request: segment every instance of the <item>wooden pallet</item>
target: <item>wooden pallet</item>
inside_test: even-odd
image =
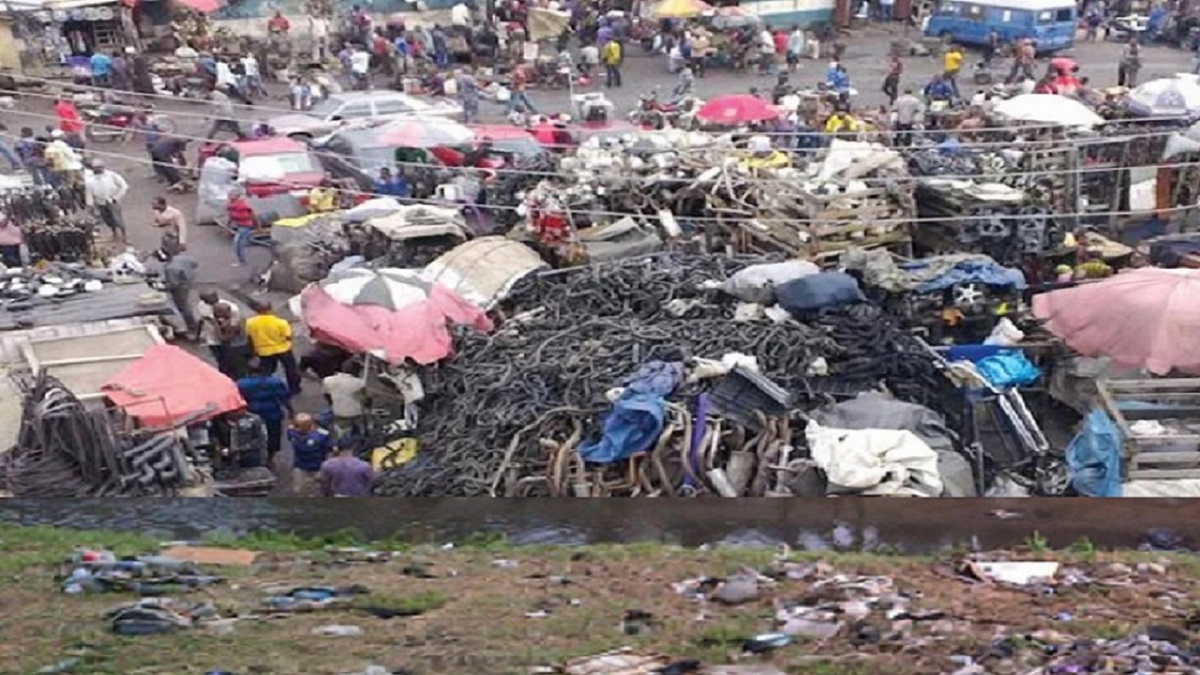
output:
[[[1135,434],[1131,427],[1133,423],[1142,420],[1177,420],[1200,426],[1200,378],[1179,379],[1109,380],[1099,383],[1100,396],[1106,410],[1121,428],[1125,438],[1125,473],[1127,480],[1171,480],[1200,478],[1200,433],[1173,434],[1156,436]],[[1133,401],[1149,404],[1144,409],[1122,409],[1120,403]]]

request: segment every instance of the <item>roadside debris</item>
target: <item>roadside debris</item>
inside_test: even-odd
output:
[[[344,625],[335,624],[331,625],[326,625],[317,627],[312,630],[313,635],[337,637],[352,637],[362,635],[363,631],[360,627],[351,625]]]
[[[179,603],[169,598],[158,599],[147,599],[119,606],[108,612],[106,616],[110,621],[112,631],[118,635],[131,636],[159,635],[192,628],[204,621],[217,618],[216,608],[206,603],[188,605]]]
[[[972,577],[981,581],[992,581],[1000,583],[1022,586],[1029,585],[1040,582],[1052,582],[1059,569],[1059,562],[1004,562],[966,561],[963,566],[964,572]]]

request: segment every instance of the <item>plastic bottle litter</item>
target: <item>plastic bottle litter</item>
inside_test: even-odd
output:
[[[362,635],[363,631],[360,627],[351,625],[327,625],[314,628],[312,632],[314,635],[318,635],[338,637],[349,637]]]

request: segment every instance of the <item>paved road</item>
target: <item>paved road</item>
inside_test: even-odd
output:
[[[170,195],[153,178],[144,152],[136,142],[95,144],[89,149],[129,180],[132,190],[124,205],[130,244],[141,250],[151,250],[158,245],[159,232],[149,226],[152,200],[161,194],[191,217],[195,209],[195,195]],[[227,288],[243,287],[253,293],[252,277],[268,268],[270,257],[265,249],[250,249],[251,268],[234,268],[230,238],[216,227],[191,227],[188,252],[200,263],[199,286]],[[860,29],[848,40],[844,62],[860,95],[856,105],[878,105],[885,99],[879,89],[885,70],[890,42],[902,36],[902,29],[875,25]],[[630,54],[624,73],[625,87],[607,92],[621,118],[636,104],[638,95],[656,87],[669,92],[676,78],[668,72],[665,57]],[[1115,82],[1120,45],[1100,43],[1078,45],[1073,54],[1096,87]],[[38,129],[53,122],[52,110],[53,92],[25,94],[14,109],[0,115],[12,134],[25,125]],[[775,81],[770,77],[716,70],[696,82],[697,94],[702,98],[729,93],[746,93],[753,87],[769,90]],[[1193,69],[1193,56],[1179,50],[1151,46],[1143,52],[1143,81]],[[157,102],[160,111],[175,118],[181,135],[202,136],[208,128],[204,103],[169,100]],[[905,81],[919,88],[941,68],[936,57],[906,58]],[[537,91],[530,93],[542,113],[567,112],[571,108],[567,91]],[[823,80],[825,62],[806,61],[792,79],[800,87]],[[281,97],[246,111],[246,120],[266,119],[286,105]],[[498,105],[484,103],[484,121],[503,121],[503,109]],[[320,401],[314,390],[297,401],[300,410],[314,410]],[[272,295],[277,307],[282,307],[285,297]],[[973,53],[968,60],[969,65],[980,59]],[[966,83],[964,95],[974,90]]]

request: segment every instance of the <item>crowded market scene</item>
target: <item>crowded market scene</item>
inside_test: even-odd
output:
[[[1023,0],[802,2],[779,14],[772,3],[594,0],[359,6],[325,2],[26,0],[0,17],[14,49],[0,48],[0,344],[0,491],[9,496],[715,496],[1200,496],[1200,343],[1190,338],[1200,325],[1200,4],[1189,2]]]

